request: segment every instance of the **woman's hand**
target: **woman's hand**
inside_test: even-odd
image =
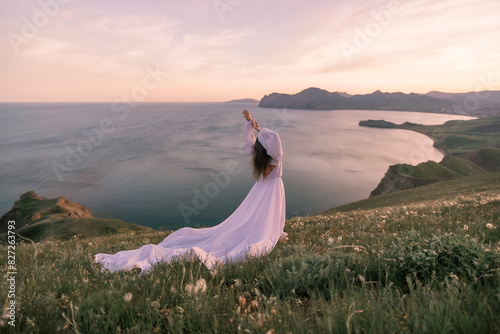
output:
[[[252,120],[252,118],[250,114],[247,109],[244,109],[242,113],[243,113],[243,117],[248,121]]]
[[[260,131],[260,127],[257,122],[253,119],[252,120],[252,124],[256,131],[257,130],[259,133]]]
[[[244,109],[242,113],[243,113],[243,117],[248,121],[252,121],[252,125],[256,131],[260,132],[260,127],[257,122],[253,119],[252,118],[250,114],[247,109]]]

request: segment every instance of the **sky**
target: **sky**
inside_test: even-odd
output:
[[[58,0],[0,0],[0,102],[73,101],[92,101],[101,102],[121,100],[140,101],[223,101],[240,98],[260,98],[273,92],[296,93],[308,87],[315,87],[354,94],[364,94],[379,90],[386,92],[425,93],[429,91],[460,92],[500,89],[500,0],[412,0],[390,1],[368,0],[153,0],[136,1]]]

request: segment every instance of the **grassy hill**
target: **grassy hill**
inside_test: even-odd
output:
[[[445,179],[460,177],[461,175],[447,167],[433,161],[426,161],[428,162],[421,163],[416,166],[415,167],[407,164],[399,164],[394,167],[397,173],[404,176],[408,176],[418,178]]]
[[[478,174],[486,172],[486,170],[478,165],[469,160],[454,156],[446,155],[440,163],[443,166],[463,176]]]
[[[331,210],[336,211],[347,211],[363,209],[375,209],[381,207],[399,206],[411,203],[416,203],[426,201],[438,201],[451,200],[460,195],[471,194],[480,194],[487,196],[494,197],[500,195],[500,171],[494,171],[486,173],[482,173],[478,175],[473,175],[457,179],[449,180],[420,187],[396,192],[382,195],[358,201],[340,206]]]
[[[468,176],[397,193],[379,196],[333,209],[316,215],[288,219],[285,228],[290,240],[278,244],[270,254],[238,263],[225,265],[212,272],[196,260],[157,265],[149,275],[138,275],[138,269],[110,274],[92,261],[95,253],[112,253],[162,241],[170,232],[166,231],[138,232],[134,233],[33,243],[17,239],[16,254],[16,328],[9,326],[5,317],[0,317],[0,332],[25,333],[306,333],[500,333],[500,302],[498,295],[500,288],[500,171]],[[9,281],[0,280],[1,301],[5,316]],[[6,264],[8,247],[0,245],[0,259]],[[1,273],[4,278],[8,267],[2,267]]]
[[[93,217],[89,209],[80,204],[73,202],[62,197],[51,199],[42,198],[33,191],[29,191],[21,196],[15,203],[12,209],[0,218],[0,244],[7,242],[7,229],[9,220],[15,221],[16,233],[35,242],[58,239],[65,240],[71,239],[75,236],[84,237],[92,237],[120,233],[131,233],[145,230],[150,231],[150,228],[129,223],[116,219],[111,219],[97,218]]]
[[[449,121],[441,125],[423,125],[406,122],[400,125],[381,120],[360,121],[359,125],[369,127],[412,130],[426,135],[434,140],[434,146],[445,153],[443,160],[438,163],[430,161],[414,166],[406,164],[399,164],[390,166],[384,177],[370,195],[371,197],[396,191],[409,189],[433,183],[469,175],[485,173],[489,170],[495,170],[500,169],[500,116],[470,120]]]
[[[69,218],[57,220],[44,220],[22,228],[17,231],[22,237],[28,238],[34,242],[38,242],[46,240],[67,240],[75,237],[86,238],[107,235],[124,233],[128,234],[151,229],[146,227],[128,223],[118,219],[88,218]],[[5,232],[0,237],[3,240],[7,240]]]
[[[465,154],[488,147],[496,148],[500,148],[500,116],[491,117],[469,120],[452,120],[440,125],[423,125],[407,122],[399,125],[390,122],[369,120],[360,122],[360,126],[396,128],[415,131],[426,135],[433,139],[435,143],[435,147],[442,150],[448,155],[456,155]],[[494,152],[495,155],[499,152]]]

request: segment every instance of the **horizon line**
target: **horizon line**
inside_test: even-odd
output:
[[[294,95],[299,93],[305,90],[313,88],[319,89],[327,91],[331,93],[342,93],[347,94],[352,96],[357,95],[365,95],[372,94],[378,91],[385,93],[396,93],[425,95],[434,92],[449,94],[467,94],[471,93],[492,92],[500,92],[500,90],[485,90],[462,92],[448,92],[436,90],[431,90],[424,93],[418,93],[412,92],[408,93],[400,91],[386,92],[382,91],[378,89],[369,93],[364,93],[352,94],[345,91],[329,91],[325,89],[311,86],[311,87],[306,88],[297,93],[283,93],[273,92],[265,95],[277,93],[278,94],[285,94]],[[134,101],[134,103],[226,103],[234,100],[247,99],[263,100],[262,99],[252,98],[235,98],[228,100],[220,101],[222,100],[214,101],[186,101],[188,100],[180,101]],[[113,103],[117,101],[0,101],[0,103]]]

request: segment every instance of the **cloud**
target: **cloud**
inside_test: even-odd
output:
[[[465,78],[476,77],[478,73],[492,73],[500,65],[497,56],[500,52],[500,29],[496,13],[500,12],[500,2],[493,0],[468,1],[464,0],[401,0],[402,6],[381,23],[380,12],[386,13],[392,1],[333,1],[319,0],[311,4],[300,0],[252,1],[234,2],[233,10],[226,12],[222,21],[211,3],[189,0],[178,2],[152,1],[140,5],[135,1],[124,0],[119,7],[110,3],[74,0],[61,8],[58,14],[16,53],[4,38],[0,43],[4,51],[0,56],[3,66],[0,84],[9,88],[0,93],[0,100],[11,100],[8,95],[21,90],[24,96],[41,96],[40,86],[45,80],[54,82],[44,88],[44,99],[56,99],[62,94],[92,100],[114,96],[122,89],[135,85],[147,66],[161,65],[170,72],[167,86],[149,96],[161,100],[162,96],[189,96],[188,90],[223,101],[233,96],[223,96],[224,92],[241,90],[241,95],[261,96],[270,91],[294,92],[310,85],[341,90],[363,88],[371,91],[380,88],[382,81],[387,90],[411,90],[429,84],[429,89],[462,90],[477,84]],[[20,32],[23,17],[30,18],[40,7],[36,3],[2,2],[0,6],[0,34],[5,36],[9,32]],[[341,48],[342,43],[353,45],[358,50],[347,60]],[[370,35],[365,46],[355,45],[359,32]]]

